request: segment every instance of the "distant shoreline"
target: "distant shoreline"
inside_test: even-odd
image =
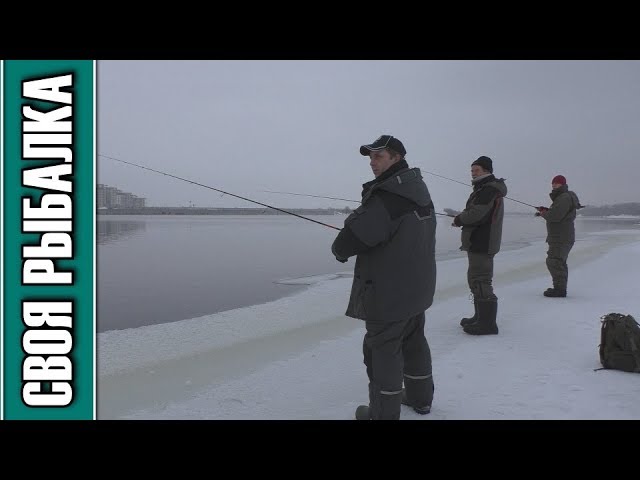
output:
[[[286,213],[269,208],[221,208],[199,207],[145,207],[143,208],[134,208],[100,209],[96,210],[97,215],[219,215],[286,215]],[[283,208],[283,210],[300,215],[347,215],[353,211],[351,210],[332,208]],[[577,218],[640,218],[640,215],[628,214],[606,214],[596,215],[590,212],[587,214],[580,212]],[[525,212],[505,212],[505,215],[512,216],[529,216],[533,213]]]

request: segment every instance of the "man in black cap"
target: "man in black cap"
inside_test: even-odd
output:
[[[467,276],[469,287],[473,296],[475,312],[472,317],[462,319],[461,324],[466,333],[474,335],[499,334],[496,321],[498,301],[492,287],[494,256],[500,249],[504,209],[502,199],[508,194],[504,179],[496,179],[493,173],[492,160],[486,156],[481,156],[472,163],[471,170],[473,190],[466,204],[465,210],[455,217],[452,226],[462,227],[460,250],[467,251],[469,261]]]
[[[331,249],[338,261],[345,262],[350,257],[356,255],[353,283],[346,315],[365,321],[366,332],[363,343],[363,354],[369,380],[369,405],[360,405],[356,411],[356,420],[400,419],[401,404],[410,405],[417,413],[426,414],[430,412],[434,389],[430,349],[424,333],[425,312],[432,304],[436,283],[435,238],[436,224],[434,208],[429,192],[418,168],[409,168],[405,158],[406,151],[401,141],[391,135],[383,135],[374,142],[360,147],[360,154],[370,157],[370,165],[376,178],[363,185],[361,205],[346,220]]]

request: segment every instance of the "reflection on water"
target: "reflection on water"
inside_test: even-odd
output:
[[[142,220],[106,220],[98,219],[96,231],[97,231],[97,244],[100,245],[107,244],[122,240],[142,232],[146,231],[146,221]]]

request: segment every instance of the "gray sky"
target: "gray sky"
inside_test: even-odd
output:
[[[640,119],[640,61],[152,61],[131,60],[97,62],[98,153],[137,163],[283,208],[356,206],[347,202],[262,193],[271,190],[359,199],[361,184],[374,178],[366,157],[360,156],[358,148],[384,134],[394,135],[406,145],[408,165],[420,167],[438,210],[464,207],[470,188],[430,175],[426,171],[469,183],[470,163],[482,154],[493,158],[495,175],[506,179],[509,197],[536,205],[549,204],[550,180],[562,173],[585,206],[639,201]],[[147,198],[147,205],[188,205],[224,207],[258,207],[251,203],[98,156],[98,181]],[[517,203],[506,201],[506,211],[531,211]]]

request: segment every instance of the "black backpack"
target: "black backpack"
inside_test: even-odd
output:
[[[599,354],[601,363],[604,369],[614,369],[629,372],[636,372],[640,373],[640,326],[631,315],[625,315],[618,313],[610,313],[601,317],[602,321],[601,330],[601,342],[599,346]]]

